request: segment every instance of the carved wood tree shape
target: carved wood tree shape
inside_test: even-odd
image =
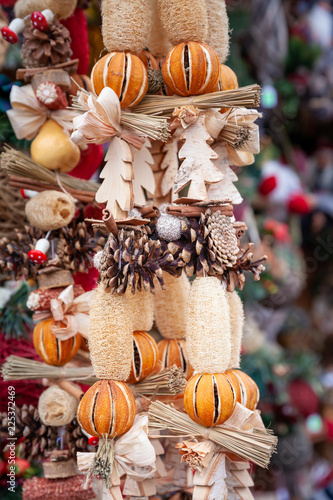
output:
[[[95,198],[98,203],[106,203],[106,208],[111,211],[116,220],[126,218],[129,210],[133,208],[134,201],[133,192],[133,167],[132,165],[133,157],[131,149],[127,142],[115,136],[111,141],[108,151],[105,158],[106,163],[100,175],[100,179],[104,179],[96,194]]]
[[[205,200],[208,198],[207,193],[207,185],[221,181],[224,176],[211,160],[218,159],[218,154],[206,143],[212,140],[206,129],[204,115],[199,115],[197,121],[185,129],[181,137],[185,142],[179,152],[179,158],[184,160],[180,167],[175,180],[174,192],[177,193],[186,186],[190,185],[187,197],[196,200]]]
[[[133,182],[134,202],[139,205],[146,205],[146,199],[144,189],[150,194],[153,195],[155,190],[155,181],[152,167],[154,160],[150,151],[151,144],[148,138],[146,138],[145,143],[140,151],[134,147],[131,147],[133,155],[133,168],[134,178]]]
[[[160,189],[162,196],[166,196],[172,189],[174,184],[178,169],[179,164],[178,155],[178,139],[171,139],[168,143],[164,144],[162,151],[165,153],[162,161],[160,167],[164,172],[161,178],[160,185]]]
[[[240,204],[243,200],[238,190],[233,183],[239,179],[230,166],[230,159],[227,150],[224,143],[219,143],[214,146],[214,150],[218,155],[219,159],[215,163],[223,175],[223,178],[220,182],[212,184],[209,188],[208,193],[208,198],[216,200],[218,199],[223,200],[229,199],[234,204]]]

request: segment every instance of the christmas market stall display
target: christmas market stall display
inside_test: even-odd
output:
[[[233,168],[252,165],[259,150],[260,85],[239,86],[235,72],[226,65],[229,49],[229,27],[225,2],[214,0],[101,1],[102,36],[105,49],[87,77],[87,36],[81,3],[74,0],[16,1],[15,18],[1,32],[9,43],[21,42],[22,68],[16,72],[22,86],[12,86],[7,114],[17,138],[32,141],[28,152],[6,144],[1,155],[1,168],[11,188],[23,189],[29,199],[23,204],[25,226],[12,227],[0,241],[0,271],[9,279],[29,281],[32,288],[25,303],[34,321],[32,342],[38,358],[9,355],[2,366],[2,379],[13,384],[26,380],[45,383],[37,405],[16,407],[19,454],[42,459],[43,475],[23,481],[23,499],[57,498],[166,498],[178,491],[197,499],[252,499],[250,463],[267,468],[278,439],[264,425],[258,410],[259,390],[253,379],[239,368],[245,309],[238,293],[243,288],[249,275],[259,282],[267,256],[256,256],[253,243],[242,243],[248,225],[234,217],[234,207],[242,202]],[[98,167],[95,163],[103,144],[105,155],[98,182],[86,175],[88,162],[90,175]],[[157,344],[150,332],[155,324],[162,338]],[[88,161],[83,152],[93,147],[97,148]],[[5,436],[9,423],[2,419],[1,436]]]

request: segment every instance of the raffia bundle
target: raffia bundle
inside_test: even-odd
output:
[[[36,195],[27,202],[25,209],[26,215],[31,225],[44,231],[54,230],[68,225],[74,217],[75,211],[75,205],[73,197],[67,194],[52,190],[47,190]]]
[[[222,373],[229,367],[231,350],[230,333],[230,319],[229,306],[226,293],[218,278],[214,277],[200,277],[195,279],[190,292],[188,301],[186,330],[187,350],[189,361],[197,373]]]
[[[89,350],[94,372],[97,378],[124,381],[128,379],[130,373],[133,347],[132,328],[132,322],[127,310],[127,302],[124,296],[120,296],[106,292],[102,283],[95,290],[91,305],[90,313],[89,336]]]
[[[224,0],[206,0],[208,23],[208,34],[206,42],[213,48],[219,57],[220,61],[223,64],[227,60],[229,53],[229,22],[226,8],[226,4]]]
[[[230,368],[240,368],[240,355],[243,332],[244,322],[244,312],[243,305],[241,299],[236,291],[231,292],[227,292],[227,297],[229,305],[230,313],[231,337],[231,349]]]
[[[168,40],[160,19],[158,9],[157,0],[151,0],[151,14],[152,22],[151,29],[149,37],[148,46],[151,53],[154,57],[161,57],[166,56],[169,51],[171,50],[172,46]]]
[[[130,318],[132,322],[132,331],[141,331],[148,332],[152,328],[154,319],[154,306],[153,295],[148,291],[142,290],[141,292],[137,291],[134,294],[128,289],[125,295],[126,307]]]
[[[68,425],[75,417],[75,416],[79,401],[67,392],[56,385],[53,385],[43,392],[39,399],[38,410],[41,422],[45,425],[56,426]]]
[[[190,289],[190,283],[185,273],[184,273],[178,278],[174,277],[167,273],[163,273],[163,278],[166,286],[166,290],[163,290],[157,287],[155,293],[154,299],[155,315],[156,324],[159,331],[164,338],[171,339],[181,339],[185,337],[186,333],[186,309],[188,297]]]
[[[151,23],[150,6],[150,2],[146,0],[133,0],[129,1],[117,0],[103,0],[102,5],[102,31],[103,41],[105,46],[109,52],[118,52],[127,51],[133,54],[140,54],[147,44]]]
[[[185,42],[192,41],[205,42],[208,34],[208,27],[207,10],[205,0],[158,0],[158,6],[160,18],[164,29],[170,42],[175,45]]]
[[[14,10],[16,18],[17,17],[23,18],[28,15],[37,10],[48,9],[52,10],[56,17],[60,19],[64,19],[70,17],[73,13],[76,6],[76,2],[72,0],[43,0],[43,2],[39,2],[35,0],[18,0],[16,4]],[[38,7],[42,5],[42,8]]]

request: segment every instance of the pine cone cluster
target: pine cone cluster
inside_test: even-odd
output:
[[[36,458],[43,458],[46,451],[50,451],[56,447],[57,431],[55,427],[46,426],[40,421],[38,411],[36,406],[23,404],[22,408],[15,407],[15,412],[16,416],[15,423],[15,436],[18,442],[23,436],[24,440],[19,445],[18,451],[21,458],[25,458],[29,461]],[[7,412],[2,412],[0,415],[0,436],[6,439],[8,436],[8,417]]]
[[[233,266],[237,260],[237,256],[239,252],[238,241],[234,227],[230,217],[223,215],[218,211],[212,214],[209,209],[206,213],[205,225],[209,231],[208,240],[208,245],[215,255],[217,261],[222,269]]]
[[[74,219],[69,226],[64,227],[59,230],[59,238],[56,250],[62,268],[75,272],[87,272],[87,269],[91,268],[94,254],[102,249],[105,243],[105,237],[99,232],[94,229],[91,225],[87,225],[84,221],[77,221]]]
[[[80,426],[75,418],[70,424],[68,424],[66,428],[68,440],[68,446],[72,456],[75,457],[77,452],[86,452],[88,444],[88,438],[84,435]]]
[[[27,68],[50,66],[66,62],[71,59],[72,53],[70,46],[71,44],[71,40],[69,32],[58,20],[55,20],[51,23],[49,23],[47,30],[43,32],[35,28],[31,25],[24,30],[23,35],[25,40],[21,49],[21,54],[23,65]]]
[[[245,251],[241,250],[240,254],[235,265],[231,268],[226,269],[224,273],[224,278],[227,284],[228,291],[233,291],[237,285],[240,291],[243,289],[246,281],[244,272],[246,271],[251,272],[254,276],[255,281],[260,281],[260,275],[265,269],[263,264],[267,259],[266,255],[257,260],[253,261],[254,256],[252,251],[255,244],[250,243]]]
[[[139,291],[143,290],[154,292],[155,288],[154,282],[155,276],[163,289],[165,287],[162,274],[162,270],[179,275],[181,272],[182,263],[180,259],[176,261],[168,249],[166,242],[164,244],[158,239],[149,238],[150,228],[148,227],[133,230],[121,229],[117,236],[110,234],[108,241],[100,258],[98,267],[100,272],[100,277],[106,288],[110,288],[110,292],[115,292],[119,294],[125,293],[128,286],[134,294],[136,289]]]

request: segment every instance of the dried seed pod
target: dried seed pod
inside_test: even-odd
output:
[[[223,424],[231,415],[236,403],[236,395],[233,386],[229,380],[224,374],[218,373],[212,374],[198,374],[193,376],[187,383],[184,394],[184,402],[185,410],[192,420],[206,427],[212,427]]]
[[[152,329],[154,318],[154,303],[153,294],[148,291],[142,290],[140,293],[137,289],[134,294],[128,289],[125,294],[126,305],[128,313],[132,322],[132,331],[148,331]]]
[[[250,377],[244,372],[240,370],[227,370],[224,375],[229,379],[233,386],[236,392],[237,396],[237,401],[253,412],[256,408],[260,398],[260,394],[259,389],[257,385],[251,377]]]
[[[133,334],[133,356],[130,376],[126,382],[130,384],[134,384],[142,380],[152,373],[158,361],[158,350],[157,345],[152,336],[145,332],[139,331],[135,331]]]
[[[241,299],[235,290],[234,292],[227,292],[227,297],[229,305],[230,313],[231,337],[231,349],[230,368],[239,368],[240,364],[240,357],[242,338],[243,334],[244,320],[244,313],[243,304]]]
[[[97,378],[127,381],[130,373],[133,353],[132,322],[127,309],[127,303],[124,297],[109,293],[104,290],[103,284],[99,284],[95,291],[92,301],[90,311],[89,334],[89,345],[90,355],[94,372]]]
[[[213,92],[219,78],[220,70],[220,61],[215,51],[206,44],[197,42],[187,42],[175,46],[168,54],[162,66],[162,72],[164,81],[170,92],[183,96],[198,95]]]
[[[117,95],[120,101],[121,107],[125,108],[134,106],[140,102],[146,93],[148,88],[148,78],[147,71],[143,62],[136,56],[129,53],[117,52],[113,52],[101,58],[95,65],[92,70],[91,76],[92,88],[96,95],[99,95],[104,87],[110,87]]]
[[[196,278],[191,288],[188,301],[186,332],[187,348],[189,360],[195,371],[199,373],[222,373],[229,367],[231,350],[230,333],[230,321],[229,306],[225,291],[222,286],[218,278],[212,277],[206,277],[204,278]]]
[[[81,400],[77,412],[77,419],[79,424],[88,434],[98,437],[102,437],[106,436],[111,439],[120,435],[128,431],[133,424],[136,412],[136,406],[134,397],[126,384],[122,382],[110,380],[103,380],[95,383],[85,394]]]
[[[206,0],[208,23],[208,34],[206,42],[215,50],[222,64],[227,60],[229,53],[229,21],[226,8],[226,4],[224,0]]]
[[[75,204],[72,197],[65,193],[51,190],[47,190],[36,195],[28,201],[25,207],[25,212],[30,224],[36,228],[46,231],[58,229],[68,225],[74,217],[75,211]]]
[[[66,340],[58,340],[51,331],[51,324],[55,321],[51,319],[39,322],[36,326],[33,333],[33,341],[34,347],[37,353],[46,364],[57,366],[63,366],[74,358],[80,348],[81,342],[81,336],[78,334]],[[62,322],[60,326],[65,326]]]
[[[186,349],[186,340],[162,339],[158,344],[159,358],[161,362],[161,370],[169,367],[175,365],[179,368],[181,368],[185,375],[187,380],[191,377],[193,373],[193,369],[191,365],[188,360]]]
[[[117,0],[102,0],[102,30],[103,42],[109,53],[115,51],[120,52],[127,51],[133,54],[139,54],[147,45],[151,24],[151,15],[150,2],[146,0],[133,0],[129,1]]]
[[[184,272],[179,278],[172,276],[164,271],[163,278],[166,286],[166,290],[156,289],[154,297],[155,317],[156,325],[162,336],[168,339],[181,339],[185,337],[186,333],[186,318],[185,320],[187,302],[190,289],[190,283]]]
[[[158,9],[162,25],[169,41],[174,45],[189,41],[205,42],[208,35],[208,23],[206,3],[205,0],[181,0],[181,3],[177,0],[158,0]]]

